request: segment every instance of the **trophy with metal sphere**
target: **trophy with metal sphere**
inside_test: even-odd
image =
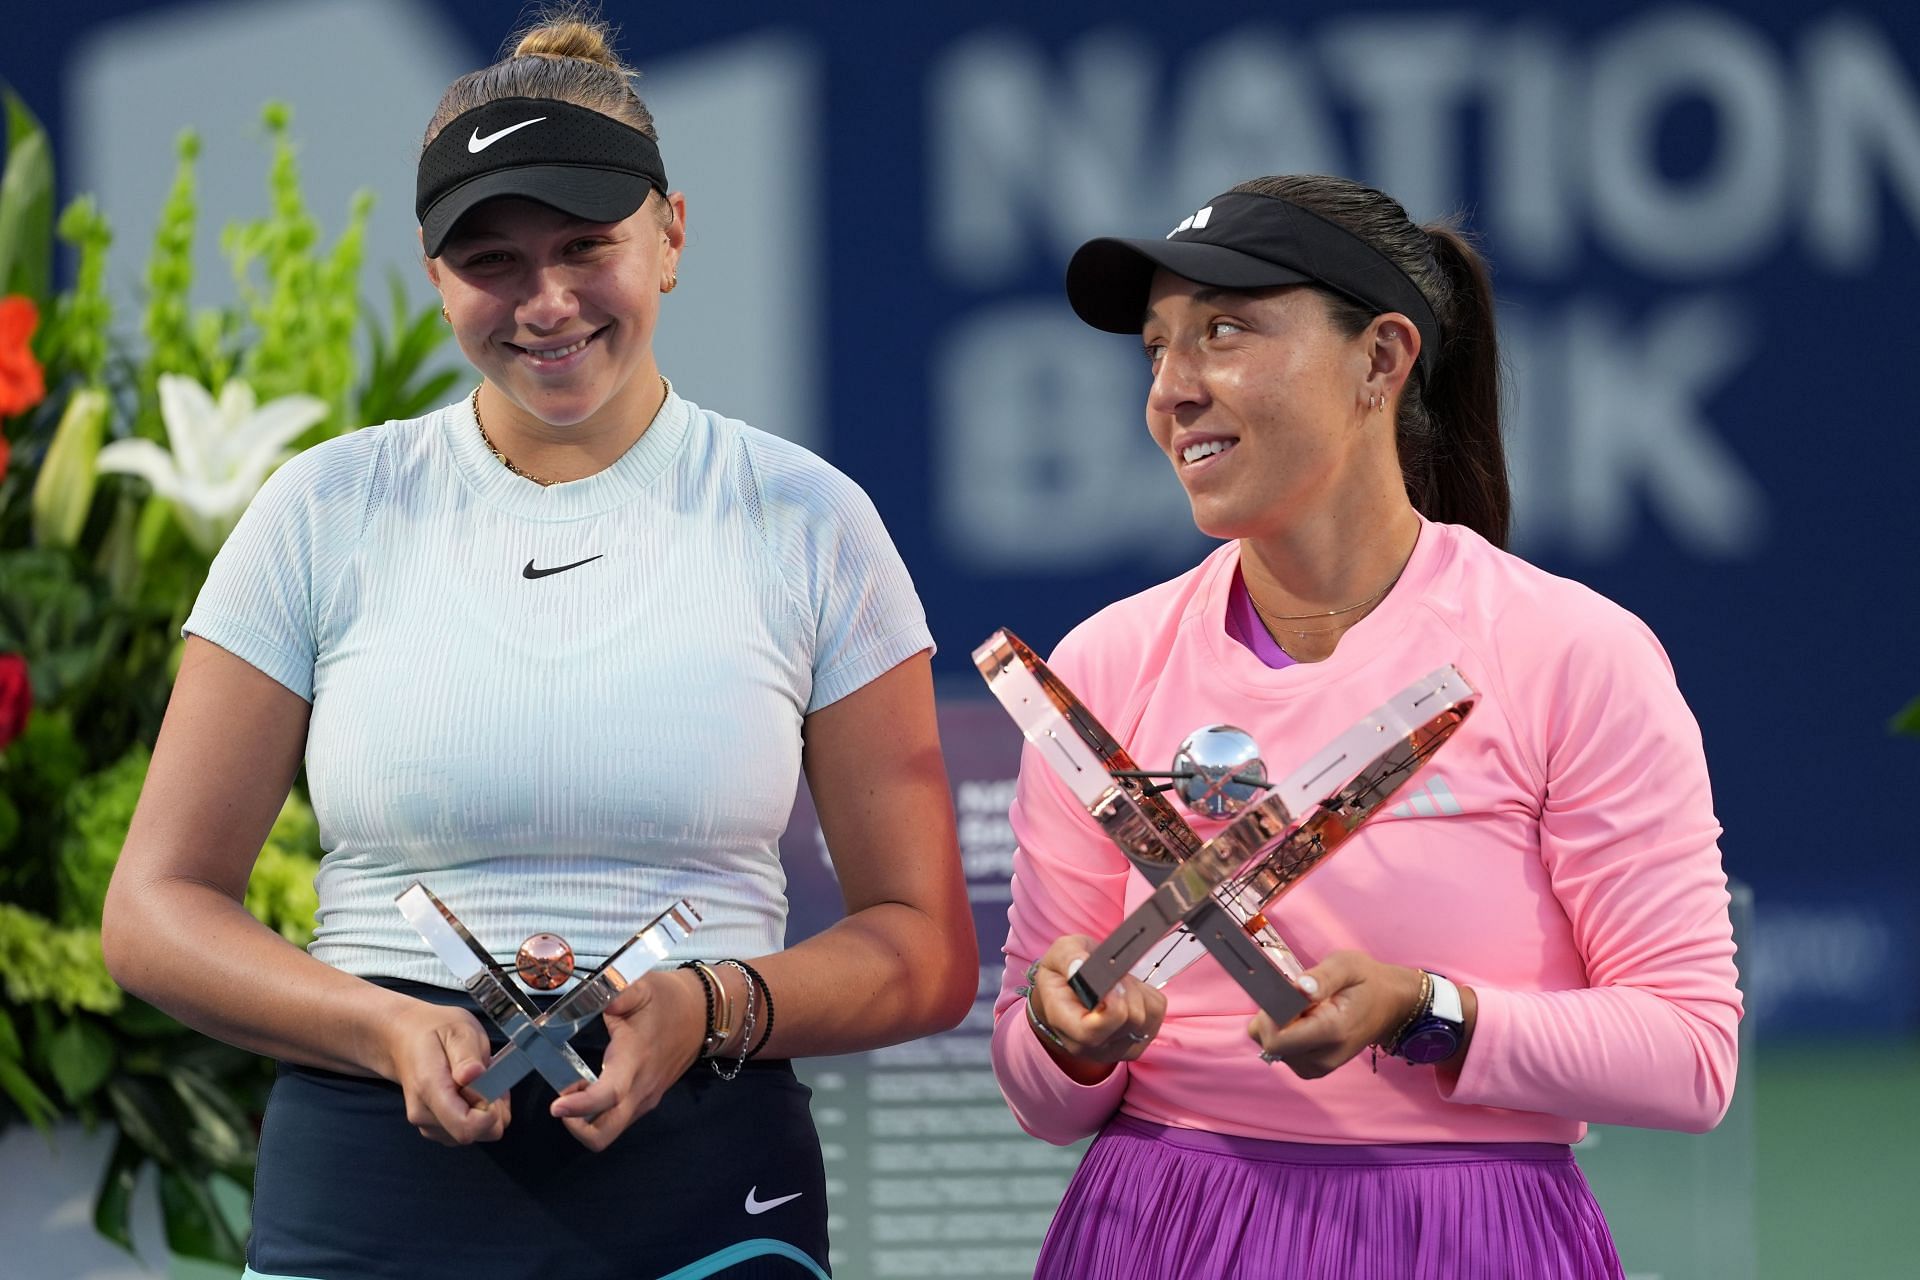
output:
[[[972,657],[997,699],[1094,820],[1156,888],[1071,976],[1070,985],[1089,1010],[1128,973],[1159,986],[1202,954],[1210,954],[1277,1025],[1287,1023],[1310,1002],[1295,983],[1305,970],[1267,917],[1273,904],[1349,839],[1455,732],[1478,700],[1474,690],[1452,665],[1440,668],[1370,713],[1279,782],[1271,782],[1257,745],[1247,733],[1227,724],[1202,727],[1182,741],[1169,771],[1146,772],[1030,648],[1003,628],[976,649]],[[1211,839],[1202,840],[1162,794],[1171,789],[1198,816],[1232,821]]]
[[[528,1074],[536,1069],[557,1092],[597,1079],[593,1071],[571,1046],[573,1036],[598,1017],[631,980],[617,965],[638,947],[635,957],[650,968],[652,961],[665,960],[693,931],[702,917],[689,901],[681,899],[645,925],[546,1011],[539,1010],[450,909],[417,881],[396,898],[400,910],[509,1041],[469,1088],[492,1102]],[[576,976],[575,954],[563,938],[551,933],[535,933],[523,942],[516,953],[515,974],[532,990],[554,991]]]

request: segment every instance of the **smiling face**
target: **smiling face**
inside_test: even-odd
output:
[[[1240,292],[1205,286],[1161,269],[1154,278],[1142,335],[1153,376],[1145,413],[1149,429],[1188,493],[1197,527],[1211,537],[1260,539],[1281,536],[1320,517],[1340,518],[1383,501],[1406,502],[1393,441],[1391,414],[1368,412],[1380,320],[1357,336],[1344,335],[1331,322],[1323,294],[1300,285]]]
[[[461,350],[492,386],[532,419],[559,429],[616,429],[638,414],[642,423],[659,397],[657,369],[651,346],[663,289],[674,275],[685,235],[685,202],[676,194],[669,202],[673,218],[663,223],[657,194],[622,223],[592,224],[531,200],[504,197],[481,204],[461,220],[439,258],[427,261],[428,274],[440,291]]]

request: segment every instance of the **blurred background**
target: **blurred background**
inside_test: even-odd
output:
[[[688,194],[691,240],[658,343],[663,368],[688,398],[813,447],[869,490],[915,577],[935,632],[949,732],[993,740],[961,805],[985,953],[992,960],[1004,930],[1003,780],[1013,743],[969,666],[970,648],[1003,624],[1043,651],[1098,606],[1184,570],[1207,549],[1140,421],[1147,376],[1133,343],[1087,330],[1068,311],[1058,282],[1071,249],[1094,234],[1156,235],[1241,178],[1290,170],[1348,174],[1395,193],[1419,219],[1462,213],[1493,261],[1507,356],[1517,552],[1624,603],[1661,636],[1706,737],[1729,873],[1753,891],[1740,959],[1749,1012],[1740,1135],[1683,1156],[1688,1188],[1731,1187],[1736,1208],[1702,1199],[1698,1218],[1733,1215],[1746,1243],[1692,1262],[1679,1247],[1631,1266],[1644,1275],[1911,1275],[1899,1228],[1920,1179],[1913,1091],[1920,1083],[1919,739],[1892,726],[1920,690],[1920,441],[1909,387],[1920,258],[1920,6],[1752,0],[1728,4],[1153,4],[1068,0],[1042,6],[762,2],[702,6],[608,6],[657,120],[671,184]],[[104,289],[136,316],[186,127],[200,138],[191,304],[219,307],[235,290],[219,227],[261,215],[272,199],[264,103],[285,102],[306,205],[330,236],[369,191],[358,290],[385,309],[390,275],[424,307],[411,198],[420,133],[446,81],[490,60],[524,13],[514,0],[74,0],[55,9],[8,5],[0,77],[47,129],[60,203],[90,192],[114,234]],[[841,1274],[975,1274],[941,1261],[939,1214],[967,1201],[949,1186],[899,1238],[891,1262],[845,1256]],[[78,1204],[47,1197],[78,1252],[88,1232],[94,1170]],[[850,1142],[888,1136],[882,1096],[879,1111]],[[46,1255],[59,1274],[118,1274]],[[1042,1200],[1058,1169],[1039,1162],[1031,1195]],[[41,1140],[14,1125],[0,1155]],[[17,1208],[7,1232],[43,1230]]]

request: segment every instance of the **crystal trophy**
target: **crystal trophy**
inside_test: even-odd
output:
[[[488,1101],[496,1100],[527,1074],[537,1070],[557,1092],[597,1078],[571,1045],[572,1037],[599,1016],[631,980],[615,965],[637,947],[648,964],[668,959],[676,946],[690,936],[700,920],[699,912],[684,898],[657,915],[543,1014],[455,915],[421,883],[416,882],[396,898],[400,910],[509,1042],[469,1087]],[[529,988],[555,990],[575,975],[574,955],[564,940],[549,932],[530,936],[517,952],[515,972]]]
[[[1453,666],[1442,667],[1374,710],[1288,776],[1271,784],[1252,738],[1232,726],[1206,726],[1183,741],[1170,772],[1146,773],[1032,650],[1003,628],[973,652],[976,666],[1025,736],[1097,823],[1156,888],[1084,962],[1069,983],[1090,1009],[1129,972],[1158,985],[1201,954],[1210,954],[1276,1024],[1286,1024],[1310,1002],[1295,984],[1305,969],[1267,917],[1270,906],[1348,840],[1458,729],[1478,697]],[[1202,817],[1231,819],[1224,829],[1204,841],[1161,794],[1170,788]]]

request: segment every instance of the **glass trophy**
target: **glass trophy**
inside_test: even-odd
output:
[[[1084,962],[1069,983],[1090,1009],[1129,972],[1159,986],[1201,954],[1210,954],[1277,1025],[1287,1023],[1310,1002],[1295,984],[1305,969],[1267,917],[1273,904],[1349,839],[1449,739],[1473,708],[1478,695],[1453,666],[1443,666],[1373,711],[1286,777],[1271,783],[1253,738],[1231,725],[1205,726],[1181,743],[1170,771],[1146,773],[1030,648],[1003,628],[973,652],[976,666],[1024,735],[1097,823],[1156,888]],[[1204,841],[1162,795],[1172,789],[1199,817],[1231,819],[1223,830]]]
[[[630,980],[617,965],[631,952],[647,968],[670,957],[675,947],[691,935],[701,918],[691,903],[682,898],[645,925],[543,1013],[457,918],[425,885],[416,882],[396,898],[399,909],[509,1042],[468,1088],[492,1102],[529,1073],[537,1070],[556,1092],[597,1079],[593,1071],[571,1046],[571,1038],[600,1015]],[[576,975],[572,950],[560,936],[538,932],[523,942],[516,955],[515,974],[532,990],[554,991]]]

